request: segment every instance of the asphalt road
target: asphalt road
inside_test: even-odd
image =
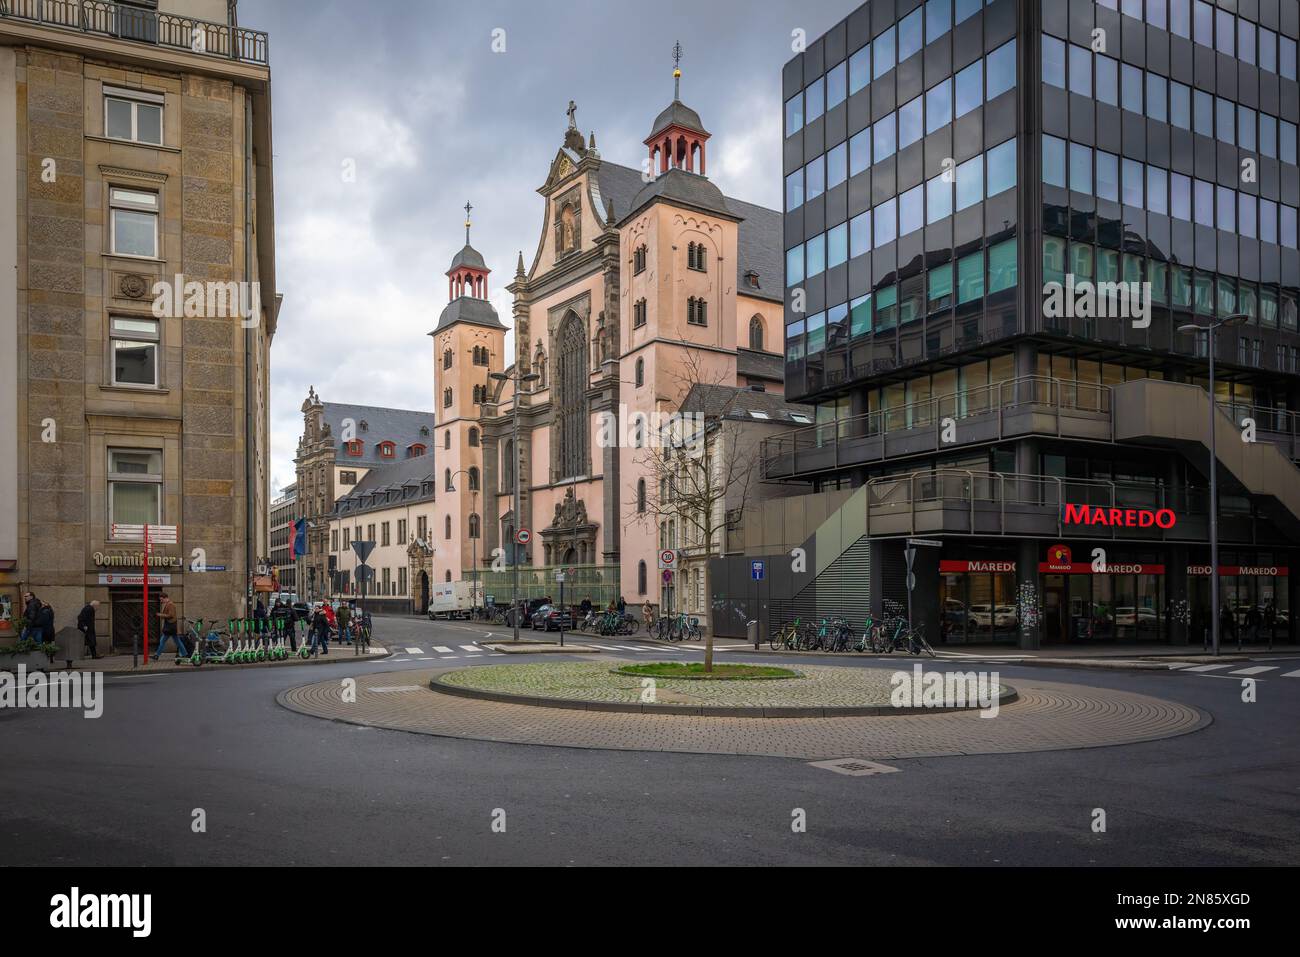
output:
[[[490,864],[774,864],[1217,865],[1300,864],[1300,678],[1259,678],[1257,703],[1242,703],[1240,680],[1203,674],[1032,668],[1043,679],[1135,691],[1194,705],[1213,713],[1214,724],[1194,734],[1140,745],[1042,753],[917,759],[891,762],[901,773],[849,778],[792,759],[549,748],[432,737],[356,727],[291,713],[274,703],[277,691],[354,673],[430,668],[404,648],[460,650],[464,666],[498,665],[503,658],[469,658],[461,647],[483,637],[485,629],[416,620],[380,619],[376,636],[408,660],[362,665],[345,653],[336,664],[109,678],[102,718],[55,710],[0,711],[0,863],[11,865]],[[1002,664],[998,669],[1010,682],[1030,669]],[[1098,807],[1106,812],[1106,832],[1091,828]],[[806,832],[791,829],[796,808],[806,815]],[[857,667],[885,666],[871,660],[835,659]],[[201,833],[192,826],[199,808],[207,825]],[[681,645],[680,655],[698,657],[699,649]]]

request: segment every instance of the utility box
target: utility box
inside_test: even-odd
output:
[[[58,647],[55,657],[55,662],[64,662],[66,668],[70,669],[74,661],[80,658],[85,645],[84,637],[78,628],[71,626],[66,626],[58,630],[55,637],[55,643]]]

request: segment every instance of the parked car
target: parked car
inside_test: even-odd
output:
[[[1007,605],[1003,604],[994,606],[993,618],[994,626],[998,628],[1008,628],[1015,627],[1018,623],[1017,608],[1013,605]]]
[[[573,624],[570,613],[566,610],[554,605],[546,604],[540,606],[532,615],[530,621],[531,627],[535,630],[542,630],[548,632],[554,630],[572,630]]]
[[[531,619],[536,610],[543,605],[550,604],[550,598],[526,599],[523,603],[523,612],[520,619],[520,628],[531,628]],[[513,627],[514,608],[506,610],[505,623],[508,627]]]

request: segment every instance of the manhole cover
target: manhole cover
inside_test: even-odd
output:
[[[878,774],[899,772],[898,768],[861,759],[848,758],[826,761],[810,762],[811,766],[821,768],[849,776],[868,776]]]

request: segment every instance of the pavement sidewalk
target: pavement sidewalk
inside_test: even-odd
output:
[[[355,655],[353,645],[331,643],[329,655],[318,654],[308,660],[292,656],[285,661],[238,664],[207,663],[196,669],[187,658],[178,659],[174,651],[168,651],[159,659],[151,655],[148,665],[144,665],[142,657],[135,659],[130,655],[111,655],[101,656],[97,659],[85,658],[74,660],[71,670],[101,672],[108,674],[129,673],[191,672],[245,668],[282,667],[288,665],[304,665],[346,662],[350,660],[372,659],[389,657],[391,653],[387,648],[372,641],[368,655]],[[51,666],[52,671],[65,671],[66,661],[57,659]]]

